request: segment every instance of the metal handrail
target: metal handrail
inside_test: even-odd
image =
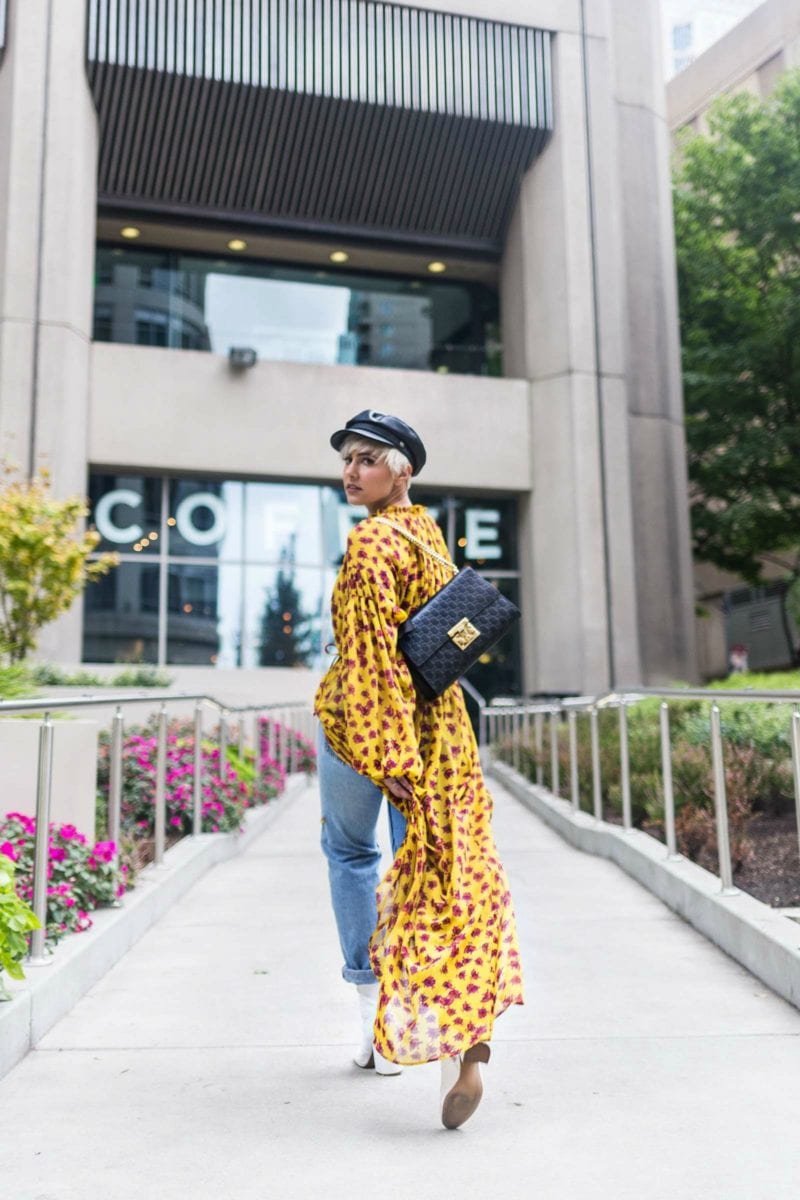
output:
[[[666,855],[669,860],[680,858],[677,848],[669,714],[670,700],[700,699],[711,704],[709,717],[715,817],[722,894],[736,896],[739,890],[734,886],[730,845],[720,702],[739,701],[793,705],[790,728],[791,757],[798,836],[800,845],[800,689],[764,689],[656,688],[636,685],[590,696],[573,696],[547,702],[520,700],[512,704],[488,705],[481,715],[486,724],[490,754],[500,739],[509,742],[511,763],[519,771],[523,744],[530,743],[530,722],[533,717],[536,758],[536,784],[544,786],[543,751],[543,725],[546,715],[550,720],[551,793],[559,797],[559,765],[558,722],[565,715],[569,731],[570,787],[573,811],[580,811],[580,797],[577,747],[577,723],[580,713],[589,715],[591,742],[593,812],[596,822],[602,823],[602,787],[599,745],[598,716],[602,710],[618,708],[620,744],[620,784],[624,832],[633,830],[627,709],[648,698],[660,699],[659,719]]]
[[[0,701],[0,714],[33,712],[43,714],[39,734],[36,798],[32,907],[40,926],[32,934],[28,964],[36,966],[51,961],[45,954],[47,904],[48,843],[51,808],[54,725],[51,714],[57,710],[112,707],[109,771],[108,838],[118,844],[121,826],[124,732],[123,706],[145,704],[158,705],[154,827],[154,866],[162,866],[165,853],[166,821],[166,770],[168,735],[168,705],[189,702],[194,704],[193,800],[192,837],[200,835],[202,827],[202,747],[204,706],[210,706],[219,712],[218,740],[221,766],[227,754],[229,716],[254,713],[253,744],[257,751],[260,732],[259,718],[263,712],[282,716],[280,736],[274,721],[269,728],[269,754],[288,773],[297,771],[299,751],[296,738],[288,738],[283,730],[291,719],[291,733],[311,736],[312,710],[306,701],[275,702],[247,705],[231,705],[204,693],[176,693],[155,695],[151,692],[134,695],[116,695],[69,697],[45,697],[22,700]],[[239,753],[243,753],[247,742],[242,719],[239,732]],[[254,788],[260,781],[260,759],[256,752]]]

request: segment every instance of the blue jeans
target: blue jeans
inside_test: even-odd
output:
[[[321,847],[327,859],[332,903],[344,960],[342,975],[347,982],[358,984],[376,982],[369,961],[368,944],[377,922],[376,889],[379,881],[381,853],[376,840],[377,825],[383,799],[382,791],[369,779],[355,771],[333,753],[320,726],[318,737],[318,769],[322,814]],[[395,856],[405,836],[405,819],[393,804],[388,804],[391,849]]]

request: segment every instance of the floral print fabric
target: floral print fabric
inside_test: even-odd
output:
[[[333,752],[381,787],[387,778],[405,776],[415,785],[413,801],[397,803],[409,823],[406,838],[378,891],[378,923],[370,945],[371,965],[381,986],[374,1045],[389,1060],[409,1065],[457,1055],[477,1042],[490,1040],[495,1018],[511,1004],[523,1002],[522,980],[511,896],[491,831],[491,799],[482,776],[475,739],[458,684],[433,701],[419,700],[405,661],[397,650],[397,626],[445,584],[451,573],[398,532],[368,517],[353,529],[331,599],[333,624],[338,655],[320,685],[314,707]],[[385,514],[446,558],[448,552],[438,526],[423,506],[386,508]]]

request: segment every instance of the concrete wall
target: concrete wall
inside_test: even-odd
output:
[[[528,687],[532,690],[593,690],[638,679],[694,678],[696,668],[674,256],[657,3],[590,4],[586,36],[561,29],[554,44],[555,133],[549,146],[524,181],[502,264],[502,307],[507,366],[532,382],[532,498],[525,514],[523,549],[533,588],[533,621],[525,647]]]
[[[65,718],[54,721],[51,805],[51,822],[73,824],[92,843],[95,839],[97,772],[97,750],[99,723],[95,720]],[[34,720],[6,718],[0,721],[0,761],[2,765],[2,812],[18,811],[35,817],[40,724]]]
[[[671,198],[668,131],[665,116],[659,7],[655,0],[615,0],[609,9],[613,17],[613,78],[620,186],[624,284],[627,319],[625,368],[632,470],[631,486],[636,582],[643,677],[652,683],[695,678],[696,666],[692,571],[682,393],[673,220]]]
[[[372,407],[399,413],[420,431],[429,453],[421,483],[431,486],[525,491],[530,487],[528,384],[524,381],[375,368],[263,362],[244,372],[232,373],[225,358],[207,353],[96,343],[92,348],[89,456],[91,463],[114,465],[138,464],[146,468],[328,480],[339,476],[339,462],[327,438],[358,410]]]

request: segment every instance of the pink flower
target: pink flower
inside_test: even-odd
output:
[[[17,862],[17,856],[15,852],[14,847],[10,842],[7,841],[0,844],[0,853],[4,854],[13,861]]]
[[[66,851],[63,847],[53,846],[51,845],[49,849],[49,857],[52,861],[59,862],[63,861],[66,857]]]

